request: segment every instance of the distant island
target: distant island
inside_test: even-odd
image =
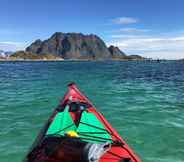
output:
[[[39,39],[34,42],[23,51],[18,51],[12,54],[7,57],[4,57],[0,56],[1,60],[6,58],[6,60],[143,60],[146,59],[138,55],[127,55],[123,52],[117,47],[113,46],[107,47],[103,40],[99,37],[93,34],[87,35],[85,35],[81,33],[69,33],[55,32],[49,39],[42,41]]]

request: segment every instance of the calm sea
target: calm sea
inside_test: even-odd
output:
[[[25,153],[32,143],[39,130],[50,114],[59,102],[66,90],[66,85],[72,81],[76,82],[79,88],[94,104],[97,108],[101,112],[124,139],[128,137],[127,142],[134,151],[139,155],[143,162],[184,162],[184,62],[170,61],[161,63],[151,62],[125,62],[1,62],[0,65],[0,162],[20,162],[23,158]]]

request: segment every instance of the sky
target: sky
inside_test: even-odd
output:
[[[113,45],[118,46],[123,51],[129,55],[136,54],[146,57],[152,58],[175,59],[184,58],[184,12],[183,8],[184,4],[184,0],[0,0],[0,49],[8,51],[22,50],[32,42],[37,39],[41,39],[43,40],[48,38],[55,32],[80,32],[86,34],[96,34],[102,38],[108,46]]]

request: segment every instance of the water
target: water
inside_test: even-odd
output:
[[[8,62],[0,63],[0,157],[0,162],[20,162],[24,156],[25,153],[32,143],[39,130],[52,111],[57,105],[66,90],[66,86],[70,81],[75,81],[80,89],[94,104],[104,115],[112,125],[120,134],[124,139],[128,136],[128,143],[135,152],[139,155],[143,162],[184,162],[184,62],[169,61],[164,63],[136,62]]]

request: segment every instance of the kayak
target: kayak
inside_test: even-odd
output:
[[[99,113],[92,104],[78,89],[74,83],[70,83],[68,86],[68,90],[61,101],[59,105],[54,111],[38,135],[31,148],[24,160],[24,162],[140,162],[140,160],[120,136],[116,131],[107,121],[100,112]]]

